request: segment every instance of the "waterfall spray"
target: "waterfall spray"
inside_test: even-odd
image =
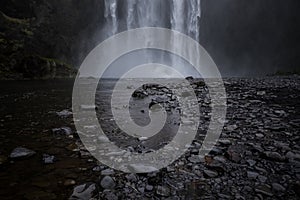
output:
[[[168,28],[185,34],[199,42],[200,30],[200,22],[199,24],[201,13],[201,0],[191,0],[187,1],[183,0],[138,0],[126,0],[121,4],[121,0],[105,0],[105,13],[104,15],[106,23],[103,27],[102,33],[102,37],[106,38],[120,32],[137,28],[150,27],[157,27]],[[193,70],[189,69],[188,68],[182,59],[164,52],[157,53],[148,51],[141,55],[137,56],[131,60],[143,59],[148,62],[158,63],[162,63],[173,66],[176,69],[186,73],[187,76],[193,74]],[[185,44],[181,41],[173,41],[178,49],[184,49],[189,52],[189,49],[182,48]],[[130,59],[126,60],[121,63],[125,65]],[[124,14],[119,16],[119,12]],[[119,48],[117,44],[115,48]],[[170,38],[171,42],[172,38]]]

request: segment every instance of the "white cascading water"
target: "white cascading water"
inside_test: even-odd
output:
[[[104,16],[106,22],[102,31],[102,37],[105,38],[109,37],[119,32],[136,28],[145,27],[158,27],[169,28],[178,31],[187,35],[199,42],[200,28],[201,4],[200,5],[201,0],[104,0],[105,8],[105,12]],[[179,58],[170,57],[172,64],[179,62]],[[173,41],[179,44],[178,46],[181,46],[182,41]],[[158,55],[147,55],[151,59]],[[155,58],[159,60],[166,59],[164,55],[163,58]],[[124,13],[120,17],[118,13]],[[183,66],[180,70],[186,69]]]

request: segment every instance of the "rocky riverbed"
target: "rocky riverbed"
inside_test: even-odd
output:
[[[201,117],[198,133],[186,154],[169,166],[156,172],[144,174],[126,174],[107,167],[94,159],[81,143],[73,123],[71,106],[73,81],[5,81],[1,82],[0,98],[1,102],[0,109],[0,193],[1,199],[300,199],[300,145],[299,126],[300,122],[299,91],[300,76],[291,76],[289,77],[235,78],[224,79],[227,95],[227,116],[220,140],[211,152],[205,156],[199,156],[199,151],[210,117],[210,103],[205,86],[200,80],[191,80],[199,101]],[[96,95],[97,110],[101,124],[107,122],[104,130],[112,134],[111,140],[115,140],[123,148],[131,149],[131,151],[142,152],[157,148],[160,144],[156,140],[147,142],[147,138],[139,140],[130,140],[124,143],[122,138],[115,137],[119,133],[114,126],[103,100],[104,93],[110,90],[112,82],[108,81],[106,87]],[[142,124],[147,122],[148,108],[141,108],[138,102],[155,96],[155,103],[166,104],[171,117],[170,122],[178,121],[178,115],[172,115],[172,109],[176,110],[178,106],[166,88],[154,86],[149,86],[137,91],[133,96],[133,102],[137,102],[134,114]],[[172,136],[173,129],[166,127],[167,136]],[[166,141],[171,138],[165,137]]]

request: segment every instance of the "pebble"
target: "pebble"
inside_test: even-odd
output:
[[[265,152],[265,155],[268,159],[279,162],[283,162],[285,161],[285,157],[281,155],[277,152]]]
[[[165,197],[171,196],[170,195],[170,189],[168,187],[164,186],[157,186],[156,193],[157,194],[160,196]]]
[[[257,178],[259,174],[256,172],[251,171],[247,171],[247,177],[250,179],[256,179]]]
[[[64,186],[71,186],[76,184],[76,181],[71,179],[68,179],[64,181]]]
[[[284,192],[286,190],[283,186],[278,183],[272,183],[272,189],[277,192]]]
[[[55,160],[55,156],[46,154],[43,154],[43,162],[46,164],[53,164]]]
[[[141,164],[130,164],[128,167],[129,170],[135,173],[147,173],[155,171],[159,171],[158,170],[156,167],[143,165]]]
[[[101,183],[102,188],[107,189],[113,189],[115,186],[116,185],[115,182],[112,177],[108,176],[106,176],[101,180],[100,185]]]
[[[37,153],[29,149],[21,147],[18,147],[14,149],[10,155],[10,158],[15,158],[28,157],[32,156]]]
[[[209,178],[214,178],[218,176],[218,173],[214,171],[210,170],[205,170],[203,171],[205,176]]]
[[[71,196],[69,199],[70,200],[85,200],[95,198],[98,194],[97,188],[95,183],[86,183],[75,187]]]
[[[101,175],[106,176],[112,175],[115,174],[114,170],[107,168],[109,169],[106,169],[102,171],[101,170]]]
[[[267,196],[273,196],[273,194],[271,190],[271,187],[270,186],[265,184],[266,185],[261,185],[256,187],[255,190],[257,193],[260,193]]]
[[[68,117],[73,114],[73,113],[68,110],[63,110],[59,112],[56,112],[56,114],[60,117],[64,118]]]

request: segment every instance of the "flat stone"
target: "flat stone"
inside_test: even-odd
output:
[[[64,181],[64,186],[71,186],[76,184],[76,181],[71,179],[68,179]]]
[[[255,189],[256,192],[267,196],[271,196],[269,197],[273,196],[273,194],[269,185],[259,185],[261,186],[257,186]]]
[[[110,169],[106,169],[102,171],[101,170],[101,175],[106,176],[112,175],[115,174],[114,170]]]
[[[255,137],[259,138],[263,138],[264,136],[264,135],[259,133],[255,135],[257,136]]]
[[[59,117],[63,117],[64,118],[69,116],[73,114],[73,113],[68,110],[63,110],[59,112],[56,112],[56,113]]]
[[[283,162],[285,161],[285,157],[281,155],[277,152],[265,152],[265,156],[270,160],[279,162]]]
[[[251,171],[247,171],[247,177],[251,179],[256,179],[259,175],[259,173]]]
[[[214,171],[210,170],[204,170],[204,175],[209,178],[214,178],[218,176],[218,173]]]
[[[219,140],[219,143],[223,145],[230,145],[231,143],[231,141],[227,139],[223,139]]]
[[[134,173],[147,173],[155,171],[159,171],[158,170],[156,167],[143,165],[141,164],[130,164],[128,167],[129,170]]]
[[[21,147],[18,147],[14,149],[10,155],[10,158],[15,158],[28,157],[32,156],[37,153],[29,149]]]
[[[277,192],[284,192],[286,189],[281,185],[277,183],[272,183],[272,189]]]

